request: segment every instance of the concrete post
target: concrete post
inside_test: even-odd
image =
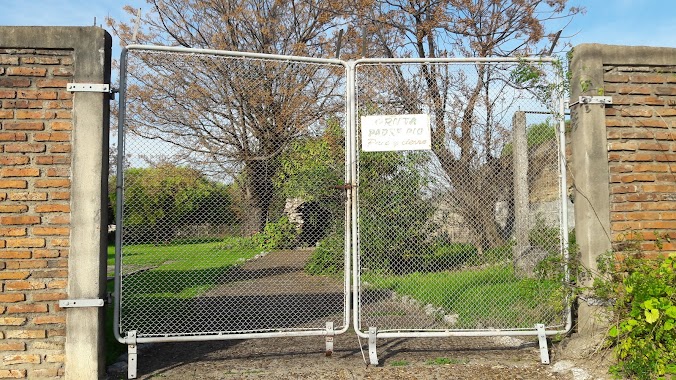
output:
[[[515,232],[516,244],[514,248],[514,259],[515,269],[519,275],[528,275],[528,260],[527,258],[529,245],[528,233],[529,227],[529,200],[528,177],[528,149],[526,131],[526,114],[522,111],[518,111],[513,114],[512,127],[513,161],[514,197],[515,225]]]
[[[106,227],[108,158],[109,110],[110,93],[90,93],[74,94],[72,113],[72,145],[70,213],[70,252],[68,260],[68,278],[67,299],[94,299],[105,298],[106,286]],[[30,49],[51,49],[72,50],[74,65],[73,80],[77,83],[110,83],[111,37],[105,30],[95,27],[0,27],[0,43],[3,48]],[[65,379],[101,379],[105,377],[104,342],[104,309],[99,307],[69,308],[66,315]]]

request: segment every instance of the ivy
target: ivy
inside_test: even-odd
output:
[[[595,283],[595,287],[608,298],[615,301],[613,307],[613,322],[608,332],[607,345],[613,349],[617,363],[610,368],[611,372],[618,376],[640,379],[653,379],[676,374],[676,253],[653,260],[647,259],[639,252],[634,254],[624,255],[617,260],[614,253],[607,254],[601,260],[605,271],[602,277]]]

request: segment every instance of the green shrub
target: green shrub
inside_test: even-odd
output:
[[[456,268],[472,260],[475,260],[477,255],[477,249],[473,244],[459,243],[438,243],[433,246],[433,251],[431,257],[431,261],[427,266],[432,270],[447,270]]]
[[[344,236],[341,234],[332,234],[319,242],[311,257],[304,268],[306,272],[313,275],[326,275],[340,273],[344,268]]]
[[[613,321],[608,333],[607,343],[611,347],[618,362],[610,368],[611,372],[619,376],[641,379],[663,378],[666,374],[676,374],[676,253],[653,260],[646,259],[639,251],[624,256],[620,261],[616,259],[615,253],[608,253],[600,258],[599,267],[603,270],[602,276],[596,279],[594,285],[595,295],[606,297],[614,302],[612,309]]]
[[[257,236],[260,248],[265,250],[282,249],[287,249],[294,248],[296,243],[299,232],[295,225],[293,225],[285,215],[275,222],[270,222],[266,224],[264,231]]]

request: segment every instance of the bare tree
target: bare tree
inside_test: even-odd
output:
[[[509,132],[511,119],[508,111],[516,104],[514,99],[494,95],[517,85],[508,74],[515,72],[505,66],[474,64],[469,67],[451,71],[443,65],[422,65],[415,69],[402,65],[380,70],[383,86],[371,85],[369,98],[387,97],[386,105],[410,113],[428,112],[432,119],[432,149],[438,160],[441,174],[445,179],[447,189],[446,194],[473,234],[473,241],[481,250],[502,245],[511,234],[511,223],[501,226],[496,219],[495,204],[504,203],[513,208],[511,182],[512,174],[511,159],[502,156],[502,149],[511,137]],[[372,0],[360,2],[349,12],[354,24],[362,25],[364,40],[351,47],[354,55],[431,58],[452,56],[461,57],[500,57],[539,54],[549,48],[554,34],[547,31],[547,26],[557,20],[568,20],[583,10],[568,6],[566,0]]]
[[[340,110],[341,72],[329,67],[265,59],[256,60],[229,58],[206,54],[178,54],[173,56],[146,51],[129,54],[127,66],[127,130],[146,138],[159,140],[179,148],[174,159],[208,168],[221,175],[226,173],[238,183],[244,203],[245,230],[249,233],[258,231],[265,225],[273,195],[273,179],[279,164],[278,158],[292,140],[321,127]],[[319,6],[320,0],[279,1],[275,0],[147,0],[152,9],[145,12],[138,32],[133,25],[107,20],[122,42],[264,53],[324,57],[329,54],[327,41],[335,31],[335,13]],[[127,11],[132,14],[136,11],[127,6]]]

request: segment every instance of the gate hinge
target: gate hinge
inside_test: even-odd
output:
[[[104,299],[72,299],[70,300],[59,300],[59,307],[64,308],[70,308],[91,307],[100,307],[104,306]]]
[[[580,96],[578,100],[578,101],[569,104],[568,107],[569,108],[575,105],[582,104],[613,104],[612,97],[610,96]]]
[[[88,92],[109,93],[112,99],[114,99],[114,94],[120,91],[119,90],[110,86],[110,84],[84,83],[67,83],[67,91],[72,92]]]

